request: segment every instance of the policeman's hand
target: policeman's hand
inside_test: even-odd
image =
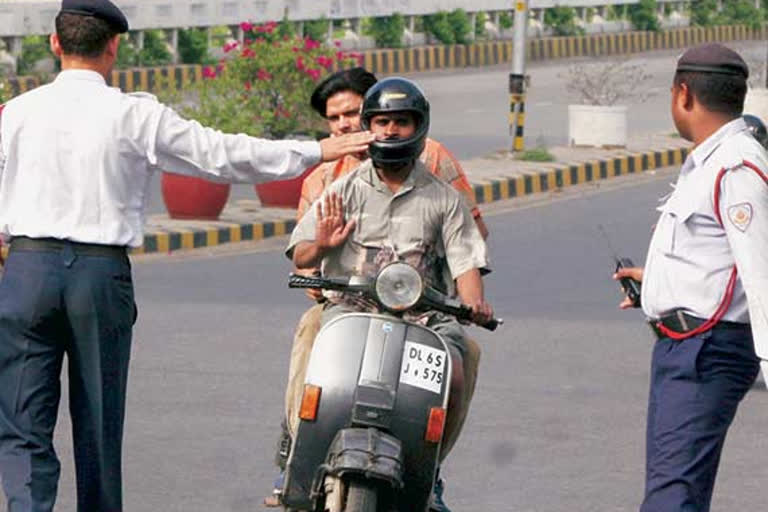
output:
[[[349,154],[358,154],[367,150],[369,143],[375,140],[375,135],[368,131],[354,133],[341,135],[322,139],[320,143],[323,161],[333,161]]]
[[[324,199],[318,202],[316,209],[317,222],[316,227],[315,242],[321,251],[336,248],[344,243],[355,226],[355,220],[345,222],[344,215],[344,209],[341,197],[334,193],[326,195]]]
[[[644,271],[642,267],[628,267],[619,269],[613,276],[613,279],[618,281],[623,278],[628,277],[642,283]],[[618,305],[622,309],[628,309],[634,307],[632,300],[628,297],[627,297]]]
[[[468,304],[472,309],[472,322],[481,325],[485,324],[489,322],[493,319],[494,315],[492,307],[486,301],[482,300],[474,304]]]

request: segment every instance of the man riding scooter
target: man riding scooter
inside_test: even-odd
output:
[[[400,78],[389,78],[378,83],[367,92],[363,103],[361,119],[362,125],[380,137],[370,147],[371,159],[362,163],[356,170],[332,184],[294,230],[287,252],[298,269],[321,267],[324,276],[373,276],[386,265],[394,261],[405,261],[420,271],[425,282],[449,295],[456,295],[473,310],[472,321],[486,324],[494,314],[484,298],[481,270],[488,266],[486,245],[464,200],[452,187],[428,172],[418,158],[423,149],[429,126],[429,104],[421,91],[413,82]],[[462,389],[463,370],[460,362],[466,350],[466,336],[461,326],[454,318],[432,311],[426,311],[412,318],[436,331],[447,340],[454,359],[460,363],[454,365],[452,388]],[[323,310],[323,324],[345,312],[370,310],[371,306],[350,296],[330,294]],[[467,401],[461,392],[452,393],[448,410],[447,429],[461,427],[452,417],[461,417]],[[447,510],[438,492],[433,501],[432,510]],[[446,432],[445,438],[459,434]]]

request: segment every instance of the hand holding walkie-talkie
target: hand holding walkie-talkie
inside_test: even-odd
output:
[[[620,258],[616,257],[616,266],[614,278],[620,282],[621,286],[629,301],[625,307],[630,307],[639,308],[641,305],[641,278],[638,277],[642,274],[642,270],[635,267],[631,259],[627,258]],[[626,303],[622,303],[623,308]]]
[[[636,267],[630,258],[622,258],[618,256],[611,243],[609,238],[602,225],[598,225],[598,228],[605,238],[611,251],[613,259],[616,264],[614,272],[614,279],[619,281],[622,289],[628,298],[619,306],[623,308],[633,307],[638,309],[641,305],[641,293],[642,269]]]

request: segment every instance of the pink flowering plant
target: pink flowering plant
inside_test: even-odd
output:
[[[203,68],[203,79],[184,91],[165,95],[164,99],[176,105],[182,115],[223,131],[275,138],[298,134],[315,136],[324,131],[324,123],[311,108],[309,102],[312,91],[325,76],[336,70],[360,65],[362,55],[340,51],[338,46],[328,46],[308,38],[302,38],[284,33],[279,23],[269,22],[258,26],[244,21],[241,26],[245,34],[244,43],[230,42],[223,47],[226,56],[216,65]]]

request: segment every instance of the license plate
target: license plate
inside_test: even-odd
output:
[[[406,341],[400,376],[400,382],[439,394],[441,393],[445,372],[447,355],[445,351],[433,348],[427,345]]]

